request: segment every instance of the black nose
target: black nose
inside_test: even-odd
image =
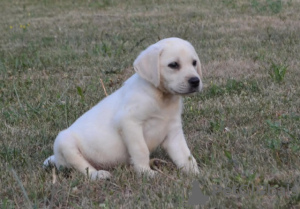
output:
[[[195,88],[199,86],[200,81],[198,77],[193,77],[188,80],[188,81],[192,88],[193,87]]]

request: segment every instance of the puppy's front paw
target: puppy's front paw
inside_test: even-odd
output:
[[[98,171],[94,171],[90,173],[90,179],[94,181],[94,180],[109,179],[111,178],[111,176],[110,172],[104,170],[100,170]]]
[[[135,167],[135,169],[138,175],[144,175],[150,178],[154,178],[156,175],[157,173],[158,172],[153,170],[149,167]]]
[[[196,175],[200,174],[200,172],[196,161],[193,156],[189,156],[187,161],[183,167],[184,168],[182,168],[185,173],[190,173]]]
[[[191,168],[190,168],[189,172],[195,175],[199,175],[200,173],[198,166],[196,166],[198,165],[194,166]]]

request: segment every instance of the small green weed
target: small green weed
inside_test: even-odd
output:
[[[218,132],[220,132],[224,130],[225,128],[225,124],[224,119],[220,118],[222,119],[214,120],[210,121],[210,123],[209,132],[213,133]]]
[[[272,62],[270,66],[268,71],[270,76],[273,80],[274,81],[279,83],[283,82],[288,68],[288,65],[282,64],[277,64],[273,62]]]
[[[252,0],[251,3],[252,8],[259,12],[271,11],[272,13],[276,14],[280,12],[281,12],[282,8],[283,8],[283,4],[282,0],[267,0],[264,2],[263,2],[256,0]]]
[[[78,94],[81,98],[81,102],[84,102],[84,94],[82,88],[79,86],[77,86],[77,92]]]
[[[269,120],[265,121],[271,130],[272,134],[273,137],[267,139],[267,147],[274,151],[281,151],[279,150],[290,148],[294,153],[299,151],[300,147],[297,137],[287,129],[283,127],[278,123],[276,122],[272,122]]]

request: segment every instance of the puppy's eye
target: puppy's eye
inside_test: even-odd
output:
[[[179,69],[180,66],[179,65],[177,62],[173,62],[171,63],[167,66],[173,69]]]
[[[195,59],[192,63],[193,66],[196,66],[197,65],[197,61]]]

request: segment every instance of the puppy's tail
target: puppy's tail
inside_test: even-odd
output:
[[[55,156],[53,155],[49,157],[43,162],[43,168],[45,169],[52,166],[55,166]]]

